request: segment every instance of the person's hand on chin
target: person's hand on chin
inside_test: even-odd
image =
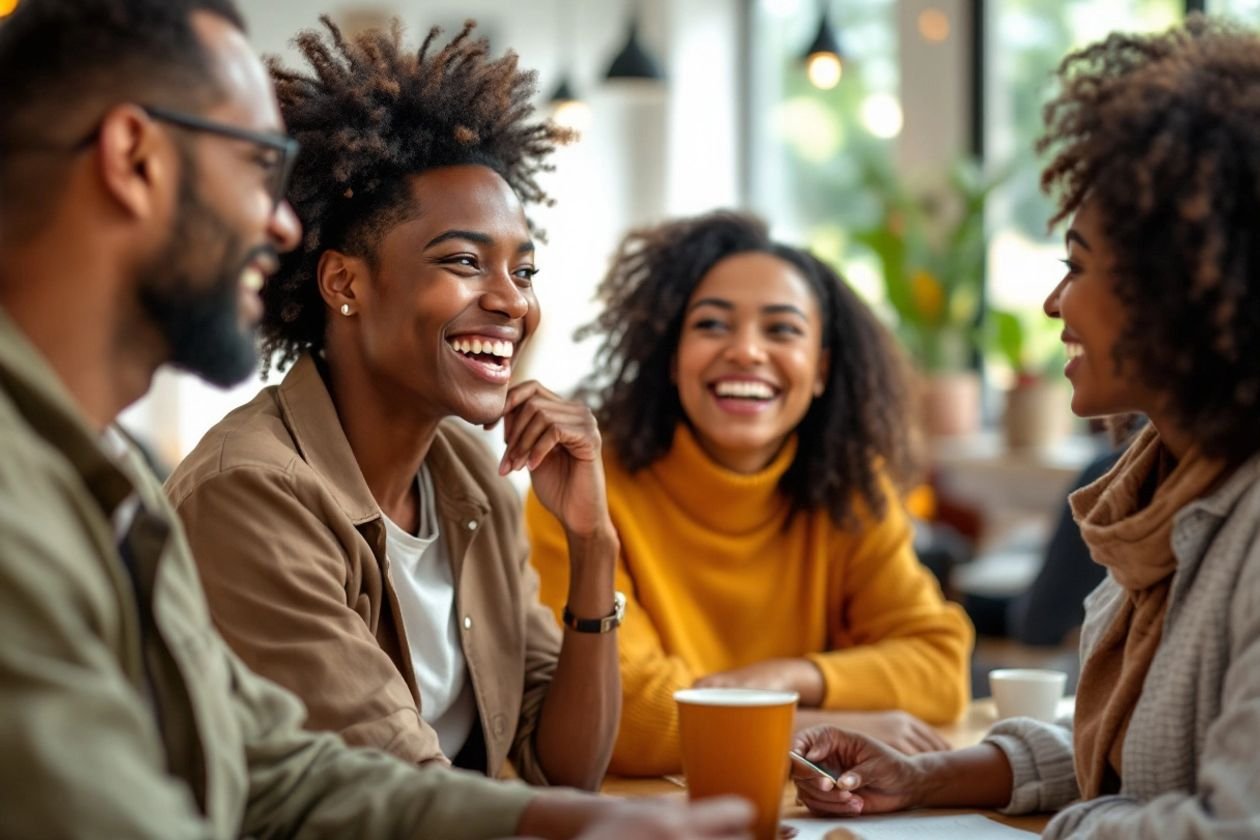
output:
[[[534,380],[512,386],[508,393],[503,416],[506,449],[499,468],[500,476],[524,468],[530,470],[533,489],[540,502],[559,519],[569,533],[583,538],[613,532],[607,505],[601,453],[601,439],[595,418],[586,404],[561,398]]]

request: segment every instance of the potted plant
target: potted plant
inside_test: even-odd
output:
[[[880,262],[887,299],[896,317],[895,330],[923,376],[921,394],[926,432],[939,436],[976,432],[980,423],[980,382],[973,366],[983,287],[986,243],[984,219],[985,202],[992,189],[1004,179],[1004,175],[986,178],[974,162],[964,160],[951,168],[945,178],[911,187],[904,183],[886,159],[872,156],[863,162],[863,186],[877,204],[876,223],[854,231],[854,239],[871,250]]]
[[[1002,360],[1011,371],[1011,383],[1005,394],[1002,428],[1007,448],[1018,449],[1048,445],[1066,436],[1071,426],[1070,393],[1062,376],[1064,357],[1062,347],[1047,319],[1039,317],[1035,321],[1014,312],[991,308],[987,313],[985,333],[988,349]],[[1034,324],[1046,325],[1039,330]]]

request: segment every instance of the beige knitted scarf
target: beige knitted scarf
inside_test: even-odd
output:
[[[1153,426],[1148,424],[1108,474],[1070,495],[1070,506],[1094,561],[1104,565],[1128,597],[1084,664],[1077,689],[1074,731],[1075,770],[1083,799],[1119,792],[1122,769],[1121,755],[1124,738],[1150,664],[1160,643],[1170,584],[1176,564],[1170,541],[1175,513],[1210,490],[1224,474],[1225,463],[1205,457],[1194,447],[1170,470],[1171,458]]]

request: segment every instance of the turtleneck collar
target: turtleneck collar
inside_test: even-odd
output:
[[[707,529],[731,535],[739,535],[762,528],[777,518],[785,516],[789,506],[788,499],[779,491],[779,482],[795,457],[797,446],[796,436],[790,436],[780,451],[764,469],[752,474],[737,473],[715,463],[702,448],[689,426],[681,422],[676,429],[670,452],[646,468],[659,482],[667,495],[685,514]]]

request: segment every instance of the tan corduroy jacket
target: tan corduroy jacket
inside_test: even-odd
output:
[[[106,457],[54,372],[0,310],[0,836],[28,838],[228,838],[241,837],[485,838],[512,834],[532,790],[434,766],[416,770],[378,751],[349,749],[334,736],[303,731],[301,705],[290,693],[250,672],[215,632],[181,528],[155,480],[135,453],[122,465]],[[140,505],[121,540],[112,519],[134,500]]]
[[[308,705],[310,728],[338,732],[351,744],[379,747],[411,762],[442,760],[435,731],[424,722],[405,631],[389,573],[383,516],[361,473],[314,359],[303,356],[278,386],[269,387],[218,423],[171,476],[166,490],[185,525],[209,599],[213,619],[229,643],[251,668],[295,692]],[[458,623],[486,747],[486,772],[496,776],[509,756],[520,776],[535,784],[547,782],[535,752],[533,735],[559,654],[561,634],[550,611],[539,604],[537,578],[529,562],[516,491],[498,475],[491,455],[471,432],[452,421],[441,426],[427,458],[436,491],[439,525],[453,568]]]

